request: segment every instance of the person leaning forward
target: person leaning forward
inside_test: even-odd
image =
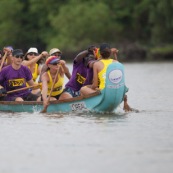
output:
[[[103,90],[105,87],[105,83],[106,77],[105,79],[107,69],[110,64],[114,62],[118,62],[116,57],[113,59],[111,59],[111,53],[112,51],[110,45],[107,43],[102,43],[100,46],[100,51],[101,59],[98,61],[94,63],[93,68],[93,83],[91,85],[87,85],[81,88],[80,93],[81,91],[81,95],[85,96],[95,92],[98,90]],[[127,95],[125,95],[123,101],[124,99],[124,108],[125,112],[130,111],[133,109],[128,105],[127,100]],[[116,50],[115,49],[113,53],[115,53],[118,51]]]
[[[14,49],[12,55],[12,64],[8,66],[4,67],[0,73],[0,80],[1,90],[12,91],[18,89],[25,88],[27,83],[30,85],[28,86],[33,86],[35,85],[33,81],[31,72],[28,67],[21,65],[23,60],[24,55],[22,50],[20,49]],[[31,93],[31,90],[27,89],[26,90],[18,91],[6,95],[4,98],[5,101],[40,101],[40,97],[36,95]]]
[[[59,99],[60,100],[68,99],[74,97],[78,97],[80,94],[80,89],[84,84],[86,80],[86,77],[88,77],[88,71],[89,73],[88,66],[89,62],[93,61],[97,58],[96,57],[94,53],[97,48],[93,45],[88,48],[89,49],[84,50],[77,54],[73,61],[73,66],[72,75],[69,81],[66,83],[65,88]],[[89,80],[86,82],[90,82]]]

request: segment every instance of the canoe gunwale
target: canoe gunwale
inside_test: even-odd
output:
[[[84,97],[85,96],[80,96],[72,98],[61,100],[50,101],[50,104],[54,104],[65,103],[69,102],[80,101],[86,98],[88,98],[96,96],[101,94],[101,93],[98,89],[96,92],[88,95]],[[22,105],[20,104],[25,105],[43,105],[43,102],[41,101],[0,101],[0,104],[3,105],[20,105],[18,104]]]

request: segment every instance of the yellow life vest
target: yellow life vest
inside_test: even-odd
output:
[[[63,78],[59,73],[58,76],[58,81],[55,83],[54,88],[51,94],[51,96],[56,96],[62,93],[63,89],[64,80],[64,76]],[[50,74],[50,70],[47,71],[49,77],[48,88],[48,96],[50,94],[51,88],[53,84],[52,78]]]
[[[112,63],[113,61],[113,59],[101,59],[100,61],[104,64],[104,68],[98,73],[99,85],[99,89],[101,90],[105,88],[105,82],[106,76],[106,72],[108,65]]]
[[[32,77],[35,84],[37,84],[37,82],[35,82],[38,76],[38,64],[36,62],[34,72],[32,73]],[[25,85],[29,86],[28,83]],[[27,67],[30,69],[30,66]],[[41,89],[41,84],[40,87]]]
[[[32,72],[33,81],[37,81],[36,80],[38,76],[38,64],[36,62],[35,66],[33,74]],[[31,67],[29,66],[28,66],[29,68]]]

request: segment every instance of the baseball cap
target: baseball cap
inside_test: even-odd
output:
[[[12,46],[5,46],[5,48],[7,48],[11,50],[11,52],[14,50]]]
[[[24,55],[22,50],[20,49],[15,49],[14,51],[13,49],[12,55],[15,56],[19,56]]]
[[[111,49],[110,45],[107,43],[102,43],[100,46],[100,53],[106,50],[107,50]]]
[[[109,44],[107,43],[102,43],[100,46],[100,54],[102,57],[103,58],[108,58],[111,54],[111,48]]]
[[[50,64],[59,63],[60,59],[56,56],[52,56],[48,57],[46,61],[46,65]]]

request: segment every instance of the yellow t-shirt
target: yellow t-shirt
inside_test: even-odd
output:
[[[102,59],[99,61],[103,62],[104,66],[104,68],[98,73],[99,85],[99,89],[101,90],[105,88],[105,82],[106,76],[106,72],[108,65],[112,63],[113,61],[113,59]]]
[[[33,71],[32,76],[34,83],[38,84],[35,82],[38,76],[38,64],[36,62],[34,72]],[[30,86],[28,84],[27,82],[27,86]],[[30,66],[27,67],[30,69]]]
[[[63,78],[59,73],[58,76],[58,81],[55,83],[54,88],[52,92],[51,96],[56,96],[62,93],[63,89],[64,80],[64,76]],[[48,96],[50,94],[51,88],[53,84],[52,78],[50,74],[50,72],[48,69],[48,73],[47,71],[49,77],[48,88]]]
[[[38,64],[36,62],[34,72],[32,74],[33,79],[35,82],[38,76]],[[29,68],[30,68],[30,67],[29,66]]]

